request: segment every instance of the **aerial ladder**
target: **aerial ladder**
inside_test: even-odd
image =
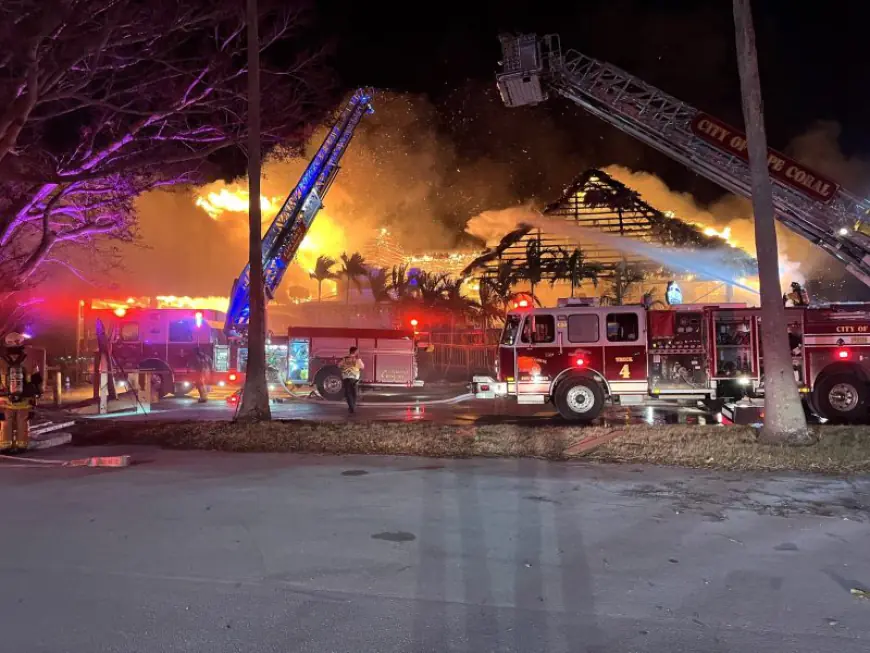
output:
[[[341,112],[294,188],[281,207],[262,240],[262,261],[266,299],[273,299],[284,275],[317,214],[323,206],[323,201],[339,170],[339,164],[363,115],[374,112],[371,103],[372,93],[371,89],[358,89]],[[229,336],[241,336],[245,334],[249,320],[250,308],[250,265],[246,266],[233,285],[224,330]]]
[[[745,134],[712,116],[684,103],[617,67],[572,50],[562,53],[558,35],[505,35],[500,36],[503,58],[497,84],[503,103],[510,108],[544,102],[551,92],[567,98],[588,112],[676,160],[727,190],[751,198],[751,181]],[[777,218],[790,229],[820,247],[846,265],[849,272],[870,286],[870,201],[854,196],[830,179],[770,148],[768,161]]]

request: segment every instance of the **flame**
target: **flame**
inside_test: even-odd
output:
[[[325,211],[321,210],[301,243],[294,260],[306,272],[313,271],[318,256],[325,255],[337,259],[347,247],[344,231]],[[203,209],[213,220],[219,220],[225,213],[238,214],[248,214],[249,192],[239,185],[224,186],[212,192],[204,192],[196,197],[195,205]],[[264,224],[270,224],[281,205],[282,199],[278,197],[269,197],[261,195],[260,200],[263,220]]]
[[[195,204],[202,209],[214,220],[218,220],[225,212],[234,213],[247,213],[249,204],[249,194],[247,190],[235,185],[228,187],[224,187],[217,191],[213,191],[196,197]],[[272,219],[280,207],[280,197],[268,197],[261,195],[260,200],[261,210],[264,218]]]
[[[91,309],[108,309],[116,311],[126,310],[132,308],[178,308],[208,310],[214,310],[226,313],[230,298],[217,296],[195,297],[184,296],[180,297],[169,295],[159,296],[152,297],[129,297],[125,299],[94,299],[90,300]]]
[[[156,296],[156,308],[182,308],[215,310],[223,312],[227,311],[229,303],[229,298],[218,296],[194,297],[185,296],[179,297],[169,295],[167,296]]]
[[[716,237],[724,240],[727,244],[733,248],[739,248],[739,244],[737,240],[732,239],[732,235],[731,228],[726,226],[721,230],[717,230],[715,227],[707,226],[702,229],[705,236]]]

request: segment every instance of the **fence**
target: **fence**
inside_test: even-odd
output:
[[[451,374],[463,373],[468,377],[475,373],[494,373],[494,365],[498,347],[493,346],[452,344],[434,344],[434,367],[438,373],[446,376]]]

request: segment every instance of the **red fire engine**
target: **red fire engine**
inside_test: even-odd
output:
[[[649,310],[641,306],[598,306],[592,301],[560,300],[556,308],[521,307],[508,313],[499,348],[495,378],[474,376],[472,388],[477,398],[513,397],[521,404],[553,403],[564,418],[587,423],[596,418],[607,403],[637,405],[651,399],[696,400],[711,404],[748,396],[763,396],[763,357],[759,335],[760,310],[739,305],[682,305],[663,310]],[[839,422],[866,422],[870,377],[870,304],[836,304],[827,306],[786,308],[795,379],[810,409],[822,417]]]
[[[98,319],[102,322],[111,348],[111,354],[120,371],[136,370],[152,372],[152,386],[161,396],[166,394],[185,395],[193,390],[196,377],[193,362],[197,347],[212,359],[211,383],[215,385],[240,386],[244,376],[239,371],[239,348],[231,345],[223,330],[225,314],[217,310],[184,308],[154,308],[120,304],[105,308],[105,302],[94,301],[89,305],[82,305],[79,316],[79,345],[82,351],[91,352],[98,350],[96,323]]]

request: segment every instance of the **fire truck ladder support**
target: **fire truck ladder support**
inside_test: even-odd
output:
[[[341,112],[338,118],[292,191],[287,198],[264,236],[262,243],[262,260],[266,297],[272,299],[287,269],[317,214],[322,207],[324,199],[339,170],[339,164],[363,115],[374,111],[370,103],[373,92],[369,89],[358,89]],[[250,267],[246,266],[233,285],[224,331],[229,334],[239,334],[245,330],[249,320],[250,304]]]
[[[550,91],[571,100],[592,114],[676,160],[727,190],[751,198],[751,178],[746,151],[745,135],[614,66],[572,50],[562,53],[558,35],[530,35],[500,35],[503,56],[501,73],[497,75],[497,83],[503,102],[509,107],[537,104],[546,100]],[[845,264],[850,272],[870,287],[870,201],[852,195],[833,182],[774,150],[769,150],[769,162],[777,218],[790,229],[817,245]]]

